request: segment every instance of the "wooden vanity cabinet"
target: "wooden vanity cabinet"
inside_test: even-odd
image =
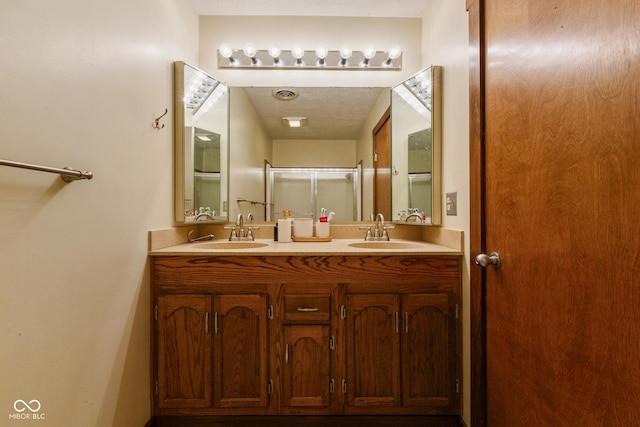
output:
[[[208,326],[208,319],[211,312],[211,298],[203,295],[163,295],[158,297],[155,311],[157,322],[156,332],[157,342],[157,381],[155,386],[158,408],[205,408],[211,406],[211,362],[212,339]]]
[[[345,333],[347,370],[345,385],[347,397],[345,412],[349,413],[428,412],[447,412],[457,407],[459,385],[457,372],[456,341],[457,305],[455,296],[446,293],[402,294],[358,294],[347,294],[345,307],[346,327]]]
[[[460,414],[460,319],[461,256],[343,256],[301,255],[297,256],[152,256],[152,305],[155,309],[152,330],[152,385],[154,394],[153,415],[204,415],[267,414],[325,415],[330,414]]]
[[[284,315],[282,321],[284,352],[282,374],[283,414],[328,414],[332,412],[332,396],[335,392],[335,380],[332,376],[332,360],[331,353],[334,349],[334,337],[331,325],[332,287],[319,285],[310,290],[308,286],[284,285]]]

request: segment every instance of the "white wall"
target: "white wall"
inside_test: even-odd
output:
[[[448,216],[443,211],[442,226],[451,229],[463,230],[465,237],[465,255],[466,263],[463,272],[463,399],[464,405],[463,412],[465,421],[470,424],[470,359],[469,286],[469,232],[470,228],[469,205],[469,72],[468,16],[466,11],[465,0],[442,0],[431,2],[423,17],[423,66],[436,65],[443,66],[443,186],[442,206],[445,207],[445,192],[457,192],[457,216]]]
[[[142,426],[149,418],[149,286],[146,233],[151,229],[170,227],[173,223],[172,111],[162,119],[164,130],[152,129],[153,119],[172,107],[172,60],[197,61],[198,19],[186,0],[113,0],[108,2],[23,0],[3,2],[0,18],[1,85],[0,108],[0,158],[57,167],[69,166],[94,172],[94,179],[64,184],[57,175],[0,166],[0,343],[0,417],[2,425],[91,426]],[[10,420],[15,400],[40,400],[42,422]]]

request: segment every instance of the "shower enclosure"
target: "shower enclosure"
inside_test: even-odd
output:
[[[334,221],[361,221],[361,166],[353,168],[278,168],[267,165],[266,197],[270,207],[267,211],[267,221],[273,221],[282,218],[282,210],[292,211],[293,217],[309,217],[317,219],[321,208],[326,208],[327,212],[335,212]]]

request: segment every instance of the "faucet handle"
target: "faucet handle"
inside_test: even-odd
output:
[[[371,227],[365,226],[361,226],[358,228],[362,229],[366,229],[365,241],[373,240],[372,236]]]

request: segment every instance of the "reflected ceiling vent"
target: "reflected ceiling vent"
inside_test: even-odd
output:
[[[295,99],[300,95],[295,90],[289,89],[280,89],[278,90],[272,92],[272,93],[274,97],[280,100],[281,100],[287,101]]]

